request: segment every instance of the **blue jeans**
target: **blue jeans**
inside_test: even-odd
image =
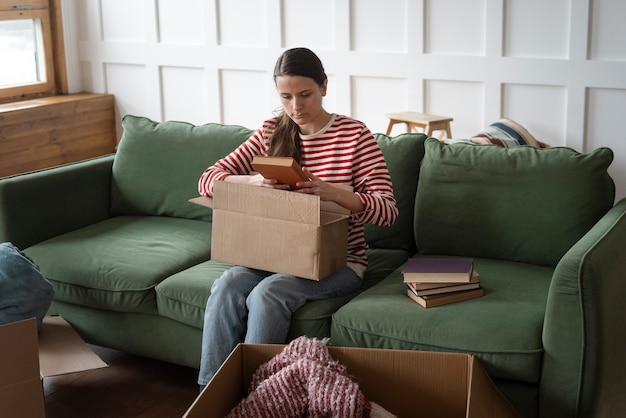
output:
[[[54,292],[52,286],[41,274],[37,265],[28,257],[12,244],[8,242],[0,243],[0,324],[4,324],[35,317],[39,328],[51,303]]]
[[[214,282],[206,307],[204,321],[201,362],[198,380],[199,385],[206,385],[237,344],[241,342],[255,344],[282,344],[286,343],[292,313],[309,301],[341,296],[354,292],[360,288],[362,280],[353,270],[347,267],[336,273],[319,281],[297,278],[293,276],[262,271],[239,266],[235,266],[224,272],[222,276]]]

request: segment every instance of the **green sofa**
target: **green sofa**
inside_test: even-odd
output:
[[[622,394],[626,383],[626,324],[622,300],[626,287],[626,199],[614,204],[614,184],[606,171],[614,155],[605,147],[584,155],[564,147],[541,149],[529,147],[503,148],[494,145],[446,144],[420,134],[405,134],[392,138],[376,133],[390,170],[400,214],[393,227],[366,226],[369,261],[362,290],[356,295],[305,304],[293,317],[289,336],[330,337],[333,345],[472,353],[478,356],[500,389],[526,417],[568,417],[611,416],[626,409]],[[206,167],[235,148],[250,135],[251,129],[217,124],[197,126],[182,122],[157,123],[146,118],[127,116],[123,120],[124,131],[117,154],[0,180],[0,242],[10,241],[31,257],[54,286],[55,296],[51,310],[67,319],[88,342],[193,367],[198,367],[204,308],[211,285],[229,265],[210,260],[211,210],[187,202],[197,195],[197,180]],[[407,297],[400,267],[410,256],[473,256],[485,293],[481,298],[425,310]]]

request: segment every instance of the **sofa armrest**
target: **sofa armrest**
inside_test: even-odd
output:
[[[19,248],[23,249],[34,244],[66,232],[72,231],[110,217],[110,201],[113,155],[109,155],[85,161],[0,179],[0,242],[10,241]]]
[[[626,399],[620,391],[626,384],[626,355],[626,318],[623,306],[626,293],[626,198],[619,202],[580,240],[570,249],[556,267],[549,291],[543,335],[544,359],[540,390],[540,408],[543,416],[598,416],[601,409],[606,416],[618,415],[626,409]]]

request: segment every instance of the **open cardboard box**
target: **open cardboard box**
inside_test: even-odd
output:
[[[33,318],[0,326],[0,409],[2,416],[14,418],[45,418],[45,408],[42,379],[46,377],[88,370],[107,366],[87,345],[65,320],[58,316],[45,318],[38,334],[36,320]]]
[[[197,197],[190,202],[213,208],[213,219],[211,249],[212,260],[315,280],[319,280],[343,268],[346,264],[349,211],[332,202],[322,202],[319,196],[275,189],[219,181],[214,184],[213,198]]]
[[[521,418],[519,414],[499,391],[476,357],[467,354],[379,349],[329,347],[331,356],[347,367],[347,372],[358,384],[367,399],[376,403],[400,418],[418,416],[444,418],[448,417],[489,418]],[[207,386],[185,414],[183,418],[222,418],[245,397],[253,375],[260,366],[282,351],[285,345],[268,345],[240,344],[233,351]]]

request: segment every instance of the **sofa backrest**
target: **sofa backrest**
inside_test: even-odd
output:
[[[419,254],[443,254],[502,259],[551,266],[555,266],[568,249],[576,242],[613,206],[615,195],[614,183],[607,171],[614,153],[606,147],[584,154],[565,147],[557,147],[540,149],[527,146],[512,148],[502,148],[495,145],[445,144],[429,137],[425,144],[425,155],[422,163],[416,198],[414,232]]]
[[[147,215],[180,217],[184,218],[210,220],[212,215],[210,209],[189,203],[188,199],[198,196],[198,180],[205,169],[232,151],[252,134],[252,130],[239,126],[210,123],[198,126],[184,122],[170,121],[159,123],[146,118],[127,115],[122,120],[123,132],[114,161],[111,196],[112,214],[117,215]]]
[[[411,250],[415,250],[415,242],[413,234],[413,219],[415,199],[421,161],[424,155],[424,143],[426,135],[419,133],[406,133],[392,138],[382,134],[374,134],[383,154],[389,170],[393,185],[394,193],[399,211],[398,218],[392,226],[387,227],[377,226],[369,224],[365,225],[365,237],[369,246],[373,248],[381,248]]]

